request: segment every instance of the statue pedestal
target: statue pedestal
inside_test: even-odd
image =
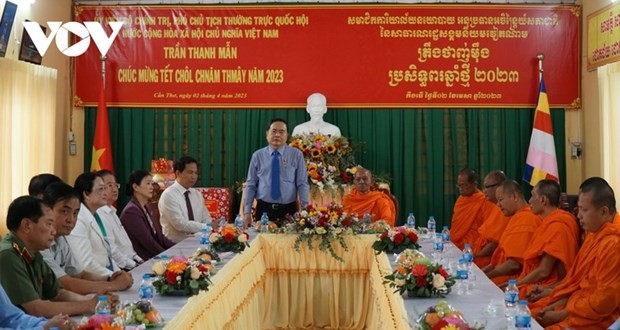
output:
[[[353,187],[352,185],[342,185],[340,189],[333,190],[329,189],[325,189],[322,193],[316,185],[310,185],[310,203],[315,206],[328,205],[332,203],[335,203],[342,206],[342,200],[344,196],[350,192]]]

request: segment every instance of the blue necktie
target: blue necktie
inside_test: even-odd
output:
[[[273,152],[272,162],[271,175],[272,182],[271,183],[271,196],[274,201],[278,201],[281,196],[280,183],[280,168],[279,153],[277,150]]]

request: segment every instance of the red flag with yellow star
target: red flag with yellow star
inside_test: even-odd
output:
[[[107,109],[105,101],[105,89],[102,80],[99,102],[97,111],[95,131],[94,135],[91,165],[91,171],[97,171],[102,169],[106,169],[114,172],[110,133]]]

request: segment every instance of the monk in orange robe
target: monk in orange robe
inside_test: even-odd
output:
[[[580,224],[587,233],[583,245],[577,255],[573,265],[562,282],[551,293],[551,304],[544,308],[535,316],[539,323],[550,330],[562,330],[568,328],[575,330],[586,329],[590,330],[607,329],[620,315],[620,252],[620,228],[617,224],[620,218],[616,210],[614,193],[612,189],[604,179],[596,177],[587,179],[581,186],[578,203]]]
[[[463,249],[465,243],[474,243],[477,239],[479,235],[478,229],[484,222],[484,214],[488,205],[484,194],[477,188],[478,180],[477,173],[473,170],[467,168],[460,171],[457,180],[457,185],[460,195],[457,199],[454,205],[450,231],[451,236],[451,240],[459,249]]]
[[[528,245],[533,234],[542,222],[540,217],[532,213],[531,209],[526,203],[523,196],[520,185],[514,180],[508,180],[499,187],[496,192],[498,204],[504,215],[510,217],[510,219],[495,251],[491,259],[491,263],[482,269],[489,278],[497,285],[501,287],[510,279],[518,277],[522,269],[524,252]]]
[[[488,204],[484,208],[483,216],[484,221],[478,230],[479,234],[478,238],[471,245],[474,257],[474,262],[479,268],[483,268],[490,263],[491,257],[498,245],[502,234],[507,224],[509,219],[505,217],[497,205],[496,192],[497,187],[503,183],[506,179],[505,174],[501,171],[497,170],[488,173],[483,180],[483,191]]]
[[[561,189],[559,184],[552,180],[540,180],[533,189],[529,203],[533,213],[542,217],[543,221],[532,237],[524,253],[523,266],[520,277],[517,281],[520,293],[520,299],[525,299],[527,295],[535,285],[549,286],[558,282],[565,277],[566,273],[573,263],[579,247],[579,230],[575,217],[570,213],[559,208]]]
[[[363,168],[359,167],[354,176],[353,182],[354,187],[350,193],[344,196],[343,201],[343,208],[345,212],[352,213],[356,213],[360,218],[368,211],[371,215],[372,222],[383,220],[392,226],[395,226],[396,213],[395,206],[392,200],[384,193],[380,191],[374,191],[370,189],[374,186],[374,179],[371,172]]]

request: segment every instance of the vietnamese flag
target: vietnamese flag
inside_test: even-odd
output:
[[[114,172],[110,133],[107,109],[105,101],[105,92],[104,81],[102,78],[102,85],[101,83],[99,102],[97,110],[96,123],[93,144],[91,167],[91,171],[98,171],[102,169],[106,169]]]

